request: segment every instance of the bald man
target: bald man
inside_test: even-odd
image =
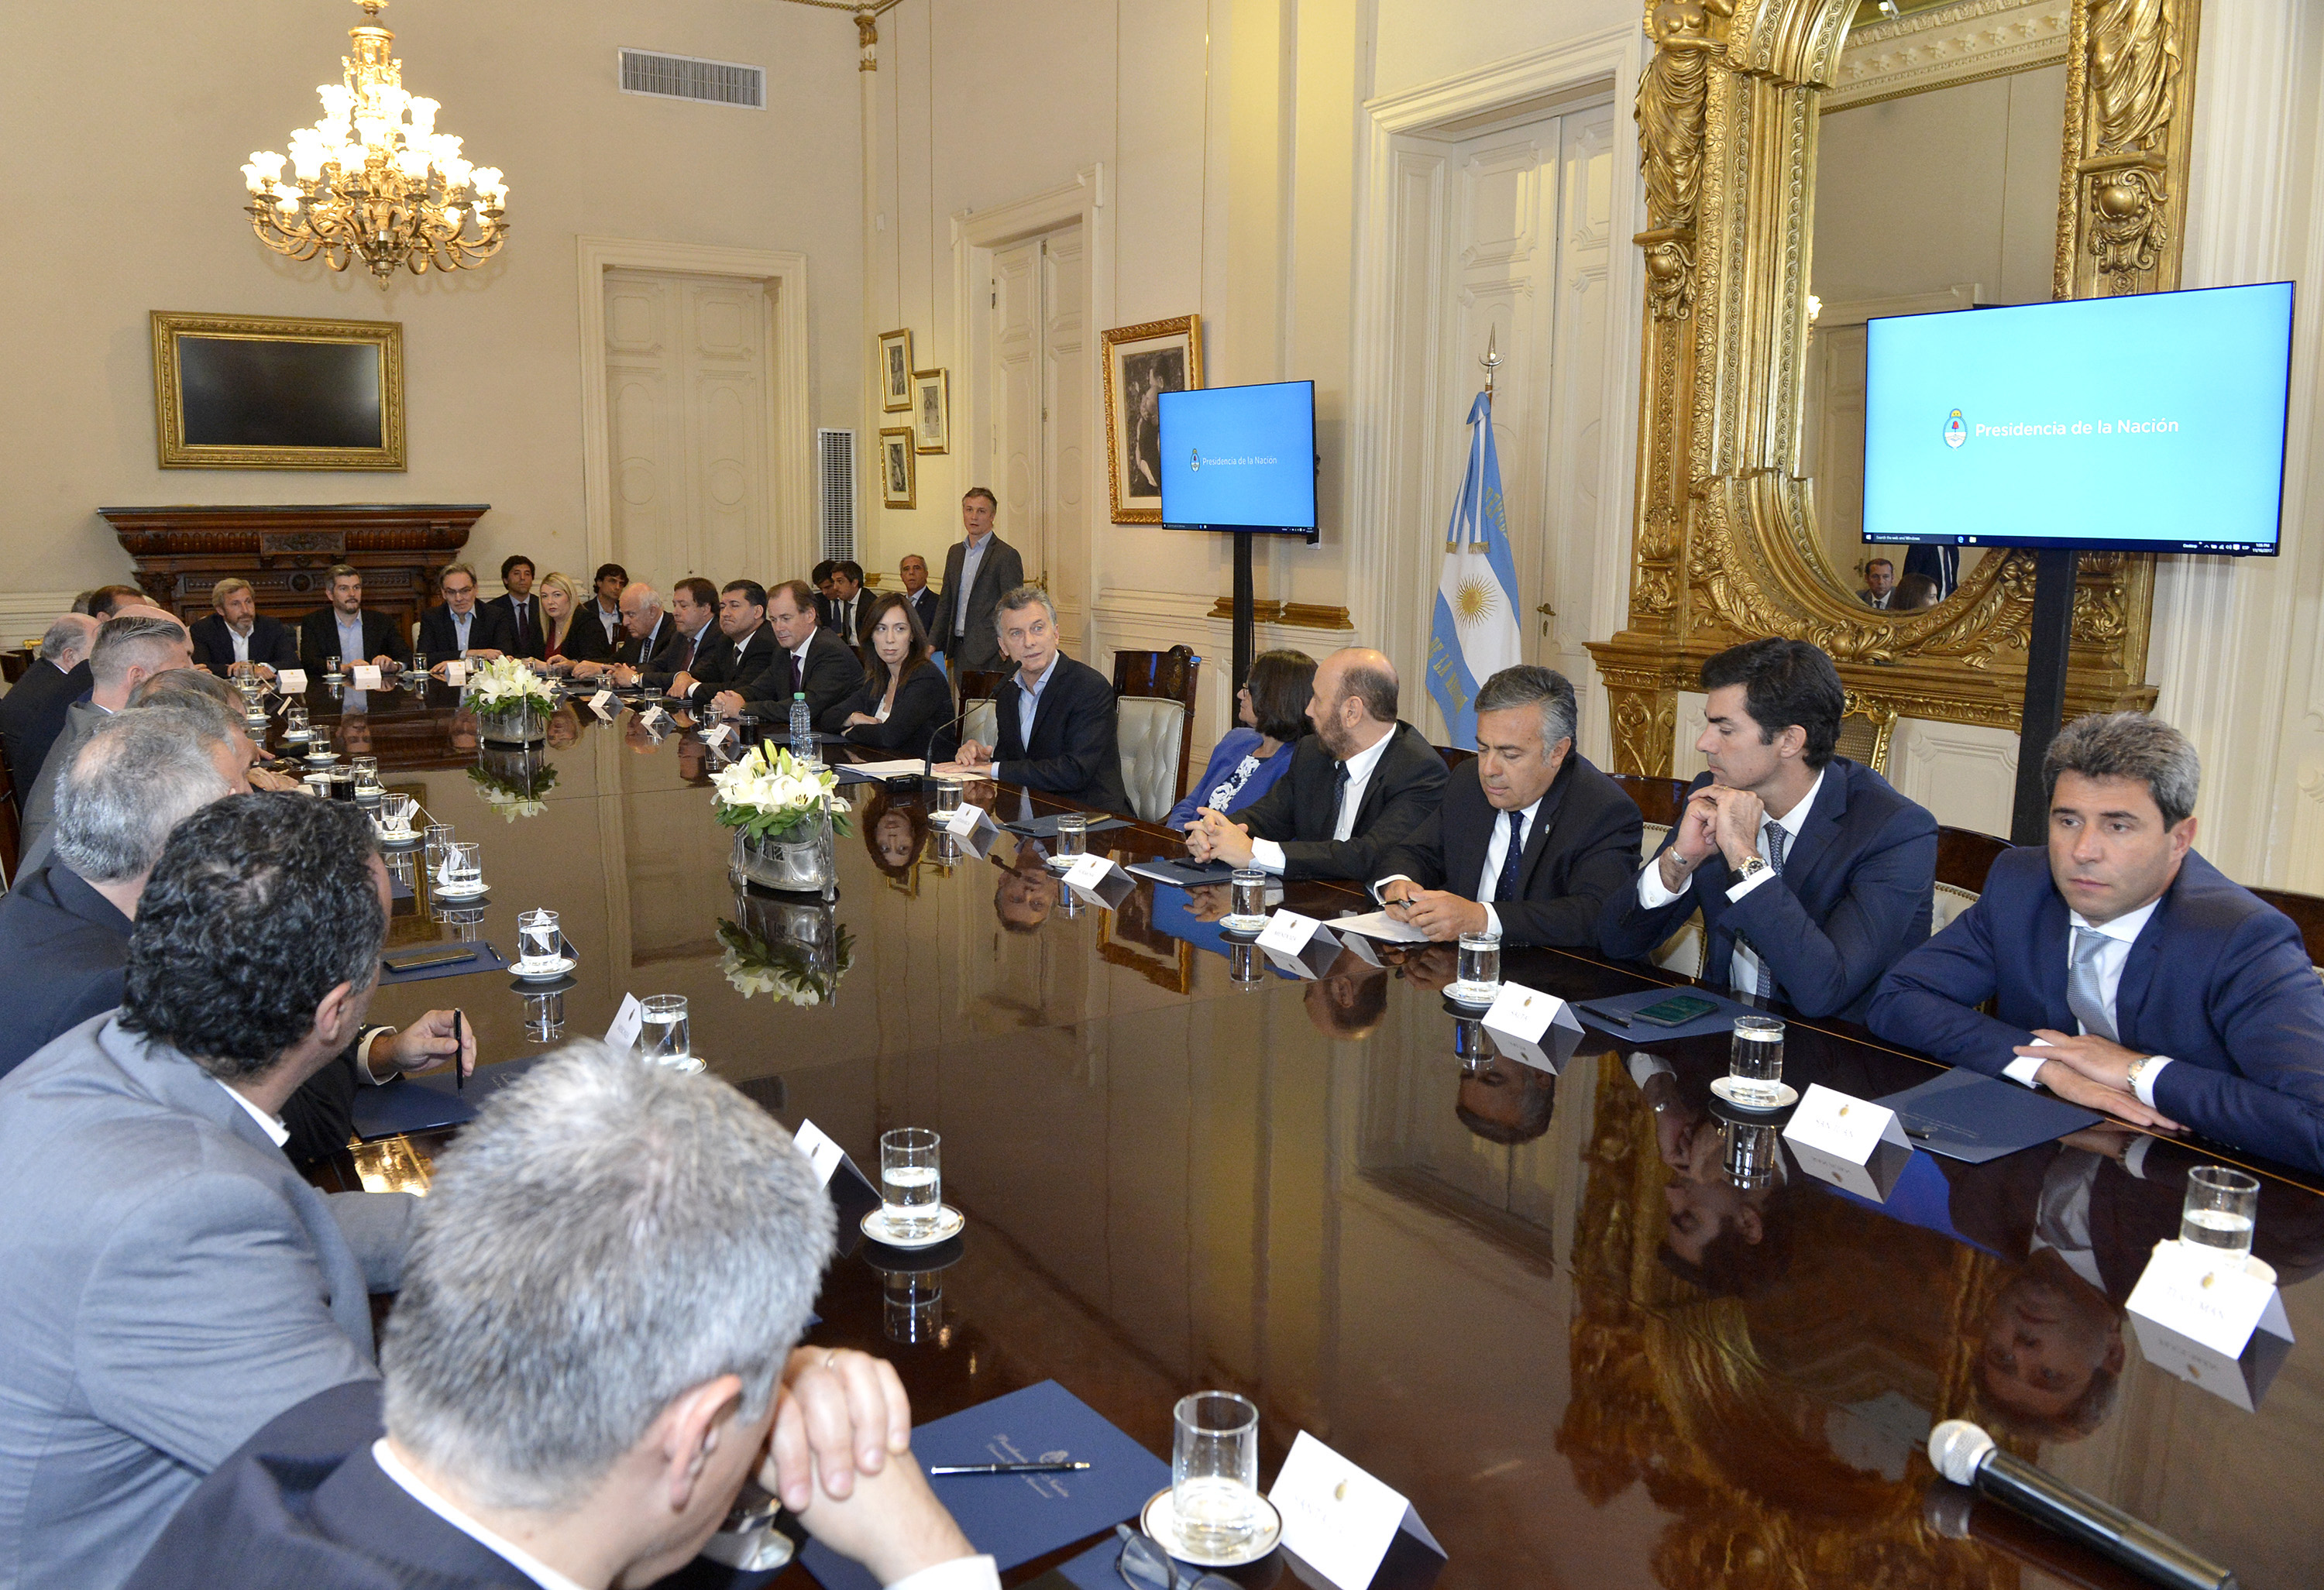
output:
[[[1221,859],[1238,867],[1256,866],[1291,879],[1314,878],[1369,880],[1382,856],[1413,832],[1440,804],[1448,777],[1443,761],[1424,736],[1398,718],[1398,679],[1387,657],[1373,649],[1351,648],[1329,656],[1315,672],[1306,714],[1315,731],[1299,740],[1289,769],[1263,797],[1240,813],[1240,823],[1206,806],[1185,826],[1189,850],[1196,860]]]
[[[626,584],[619,602],[622,633],[611,660],[580,662],[574,666],[574,678],[586,680],[604,674],[616,685],[626,686],[637,684],[642,671],[674,671],[661,667],[680,638],[677,627],[665,611],[661,597],[654,588],[641,580]]]
[[[70,703],[92,687],[88,659],[101,621],[86,614],[67,613],[54,620],[44,633],[38,655],[14,686],[0,698],[0,738],[20,802],[39,776],[51,748],[63,728]]]

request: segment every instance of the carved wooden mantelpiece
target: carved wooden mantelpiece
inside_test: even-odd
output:
[[[2034,565],[2026,552],[1987,556],[1939,607],[1915,612],[1874,612],[1833,578],[1819,547],[1812,482],[1800,474],[1818,120],[1821,97],[1836,85],[1854,0],[1649,0],[1645,27],[1655,51],[1640,80],[1636,108],[1646,204],[1640,429],[1628,625],[1590,648],[1608,685],[1617,770],[1665,776],[1672,769],[1677,693],[1695,688],[1703,659],[1741,640],[1775,634],[1811,640],[1832,655],[1851,694],[1908,716],[2015,728],[2021,719]],[[2155,290],[2178,285],[2200,0],[2071,0],[2057,246],[2058,298]],[[2151,557],[2105,553],[2080,560],[2067,700],[2068,715],[2153,703],[2144,676],[2154,574]]]
[[[420,610],[437,601],[437,573],[457,556],[488,504],[386,504],[120,507],[98,509],[135,565],[138,582],[152,599],[190,622],[211,612],[210,588],[231,574],[252,582],[259,612],[293,623],[326,602],[326,570],[342,561],[363,571],[365,607],[394,618],[408,640]]]

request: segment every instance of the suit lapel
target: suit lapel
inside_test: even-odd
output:
[[[2186,870],[2184,863],[2137,936],[2127,954],[2117,986],[2115,1006],[2115,1025],[2118,1041],[2129,1047],[2136,1019],[2160,960],[2160,946],[2166,932],[2173,896]]]
[[[1836,758],[1827,764],[1823,781],[1797,838],[1789,845],[1783,869],[1787,877],[1804,879],[1837,834],[1848,804],[1847,765]],[[1791,886],[1797,896],[1801,891],[1797,881]]]
[[[1549,850],[1549,841],[1563,813],[1563,805],[1573,778],[1576,752],[1569,751],[1567,759],[1545,795],[1529,830],[1520,866],[1518,884],[1521,896],[1529,893],[1535,872]]]

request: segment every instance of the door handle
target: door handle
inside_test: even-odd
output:
[[[1539,614],[1553,618],[1556,616],[1556,610],[1547,602],[1537,605],[1536,611]]]

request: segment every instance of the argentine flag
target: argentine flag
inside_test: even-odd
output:
[[[1522,661],[1516,576],[1490,419],[1490,394],[1480,392],[1469,414],[1471,446],[1449,529],[1432,632],[1428,666],[1430,692],[1440,707],[1454,748],[1476,748],[1475,698],[1480,685],[1495,673]]]

